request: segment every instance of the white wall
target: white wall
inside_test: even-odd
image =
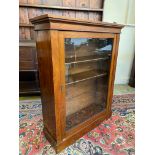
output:
[[[130,76],[131,68],[132,68],[132,64],[134,56],[134,35],[135,31],[134,27],[128,26],[126,26],[122,31],[120,38],[119,50],[117,62],[116,73],[115,80],[115,84],[127,84],[129,80]]]
[[[134,27],[135,19],[134,15],[135,13],[135,4],[134,0],[105,0],[104,9],[104,21],[109,22],[115,22],[126,25],[122,30],[120,38],[119,50],[117,62],[116,73],[115,80],[115,84],[127,84],[129,80],[130,76],[131,69],[134,56],[134,52],[135,40],[134,35],[135,37],[135,25]]]

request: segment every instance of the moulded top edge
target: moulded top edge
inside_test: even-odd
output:
[[[34,24],[43,23],[48,21],[49,22],[64,22],[77,24],[86,25],[98,26],[111,27],[120,28],[120,29],[124,27],[124,25],[115,23],[99,22],[96,21],[86,20],[72,18],[68,18],[61,16],[57,16],[49,14],[43,14],[45,15],[41,15],[30,19],[31,23]]]

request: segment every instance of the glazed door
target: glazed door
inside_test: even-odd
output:
[[[64,92],[65,103],[64,110],[64,126],[66,132],[78,126],[86,121],[91,119],[94,116],[100,113],[105,113],[107,105],[108,87],[111,60],[113,47],[114,38],[113,34],[86,33],[76,32],[64,32],[60,35],[63,43],[62,48],[64,52],[64,61],[63,59],[64,75],[65,79],[63,81],[63,86],[65,87]]]

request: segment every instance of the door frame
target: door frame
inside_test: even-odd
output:
[[[91,129],[92,129],[97,126],[96,125],[101,123],[104,119],[109,118],[111,115],[111,105],[113,93],[113,89],[115,73],[117,56],[118,50],[119,34],[107,33],[103,33],[83,32],[63,31],[59,31],[58,33],[59,51],[60,75],[61,75],[60,79],[61,83],[60,85],[61,93],[61,111],[60,115],[61,123],[61,135],[62,139],[71,139],[75,137],[79,134],[82,135]],[[107,103],[106,102],[107,107],[106,107],[105,111],[99,112],[101,113],[96,114],[89,119],[79,124],[72,128],[67,131],[65,131],[66,119],[66,111],[65,92],[66,91],[65,84],[65,54],[64,39],[67,38],[112,38],[114,39],[113,44],[112,54],[110,68],[109,78],[108,82],[108,86]]]

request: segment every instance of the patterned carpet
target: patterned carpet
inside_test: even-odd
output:
[[[113,107],[112,105],[113,112],[112,117],[106,121],[102,123],[96,128],[82,137],[73,144],[58,154],[60,155],[135,155],[135,135],[134,131],[135,127],[135,123],[134,116],[135,118],[134,108],[135,108],[134,104],[135,100],[134,98],[134,94],[125,94],[123,95],[117,95],[113,97]],[[20,124],[19,131],[19,141],[20,155],[56,155],[54,150],[46,139],[43,133],[43,127],[41,107],[41,103],[40,99],[32,99],[30,100],[21,100],[20,103],[19,120]]]

